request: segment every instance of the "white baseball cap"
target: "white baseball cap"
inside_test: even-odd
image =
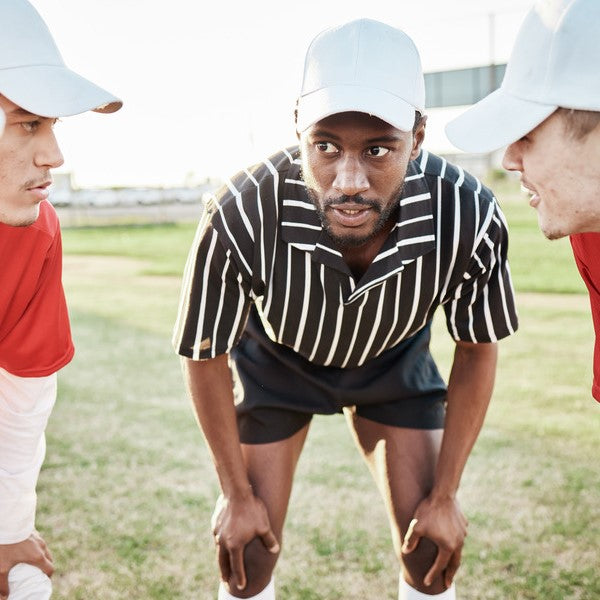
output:
[[[412,131],[415,118],[415,111],[424,112],[425,102],[425,87],[419,54],[412,40],[402,31],[380,22],[368,19],[359,19],[321,32],[310,44],[306,55],[302,87],[297,106],[297,128],[300,133],[324,117],[343,112],[354,111],[373,115],[403,131]]]
[[[0,0],[0,94],[24,109],[39,116],[52,117],[68,116],[92,110],[103,113],[116,112],[122,105],[121,100],[69,69],[65,64],[46,24],[33,6],[25,0]]]
[[[469,152],[488,152],[510,144],[527,134],[548,117],[559,107],[584,110],[600,111],[600,0],[539,0],[528,13],[519,31],[501,87],[446,125],[446,133],[451,142],[459,148]]]

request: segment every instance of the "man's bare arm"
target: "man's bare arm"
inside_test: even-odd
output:
[[[233,574],[239,590],[246,586],[246,576],[243,561],[243,548],[255,537],[261,538],[267,549],[275,553],[279,551],[279,545],[270,525],[267,512],[262,501],[253,494],[242,454],[234,406],[232,377],[227,354],[204,361],[194,361],[188,358],[182,361],[185,381],[193,403],[196,416],[208,444],[223,493],[213,517],[213,533],[219,549],[219,564],[223,580],[228,581]]]
[[[497,347],[495,343],[476,344],[458,341],[448,385],[446,423],[432,491],[418,506],[406,536],[402,551],[408,553],[415,549],[421,537],[426,537],[436,543],[438,550],[436,561],[423,580],[427,586],[438,576],[443,573],[446,586],[450,585],[460,564],[461,554],[466,534],[467,522],[458,505],[456,495],[466,462],[483,424],[493,389],[497,358]]]

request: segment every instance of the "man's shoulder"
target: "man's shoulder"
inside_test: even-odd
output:
[[[267,194],[271,199],[277,195],[280,181],[284,183],[289,178],[299,178],[299,153],[297,145],[281,150],[257,163],[239,172],[229,179],[215,194],[216,200],[222,206],[248,198],[254,202],[256,198],[257,190],[260,190],[261,196]]]
[[[40,203],[39,215],[38,218],[30,227],[44,232],[54,238],[60,227],[58,217],[55,208],[49,201],[45,200]]]
[[[458,165],[452,163],[442,157],[427,151],[423,150],[416,161],[427,178],[431,178],[440,179],[443,185],[447,186],[458,187],[461,193],[476,193],[482,197],[486,197],[491,200],[494,196],[493,192],[476,177]]]
[[[12,226],[4,224],[0,224],[3,239],[10,240],[11,244],[19,243],[28,244],[48,244],[52,242],[60,232],[60,227],[58,217],[54,208],[50,202],[46,201],[40,202],[38,218],[32,224],[25,226]]]

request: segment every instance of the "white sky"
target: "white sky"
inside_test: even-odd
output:
[[[424,72],[486,64],[492,55],[496,63],[505,62],[530,0],[301,0],[293,4],[270,0],[31,0],[48,24],[68,66],[124,99],[124,107],[114,115],[87,114],[66,118],[56,129],[66,162],[61,171],[73,171],[76,185],[182,185],[187,177],[226,176],[295,141],[292,111],[301,81],[305,50],[313,37],[326,27],[360,17],[372,17],[403,29],[412,37],[420,51]],[[427,147],[433,150],[450,147],[442,132],[448,111],[429,111]],[[490,35],[493,12],[493,45]]]

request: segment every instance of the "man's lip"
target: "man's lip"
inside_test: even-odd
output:
[[[345,204],[339,205],[331,206],[332,212],[332,219],[339,225],[346,227],[358,227],[365,224],[370,219],[370,215],[372,211],[370,207],[362,205],[352,205]]]
[[[531,207],[536,208],[540,201],[540,197],[537,192],[533,188],[533,186],[522,180],[521,183],[521,189],[530,195],[530,199],[529,203]]]
[[[370,210],[371,208],[370,206],[363,204],[341,203],[343,204],[333,204],[328,206],[334,210],[343,211],[357,211]]]
[[[536,193],[533,187],[526,180],[522,179],[521,182],[521,189],[526,192],[531,194],[535,194]]]
[[[49,187],[52,183],[51,179],[46,181],[40,183],[40,184],[28,187],[27,189],[29,190],[41,188],[42,189]]]

